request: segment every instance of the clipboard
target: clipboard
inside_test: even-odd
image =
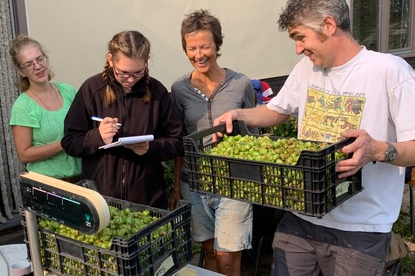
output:
[[[140,135],[138,136],[121,137],[116,141],[112,143],[99,147],[99,149],[105,149],[122,146],[132,144],[144,142],[149,142],[154,140],[154,136],[152,135]]]

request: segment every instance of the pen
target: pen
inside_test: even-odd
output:
[[[95,121],[99,121],[99,122],[103,121],[103,118],[102,118],[95,116],[91,116],[91,119]],[[119,123],[115,123],[119,126],[121,126],[121,124]]]

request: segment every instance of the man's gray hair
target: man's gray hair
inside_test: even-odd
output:
[[[286,31],[290,27],[294,27],[300,25],[306,26],[311,28],[318,32],[321,32],[322,20],[327,16],[332,16],[335,20],[339,28],[344,31],[350,32],[350,19],[349,8],[345,0],[288,0],[286,5],[281,14],[277,23],[281,31]]]

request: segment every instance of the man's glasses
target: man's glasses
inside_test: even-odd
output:
[[[135,79],[138,79],[142,77],[146,74],[147,74],[147,66],[145,66],[145,68],[137,72],[133,73],[127,73],[122,71],[120,72],[119,73],[117,67],[115,66],[115,62],[113,62],[114,74],[118,77],[122,79],[127,79],[131,77]]]
[[[36,63],[43,67],[47,65],[48,59],[46,56],[42,55],[41,55],[36,58],[34,59],[36,60],[26,62],[20,65],[20,68],[25,70],[34,69]]]

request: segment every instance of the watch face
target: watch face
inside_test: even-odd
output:
[[[392,145],[393,144],[388,143],[388,148],[386,154],[386,158],[385,162],[391,162],[396,158],[397,154],[396,148]]]

